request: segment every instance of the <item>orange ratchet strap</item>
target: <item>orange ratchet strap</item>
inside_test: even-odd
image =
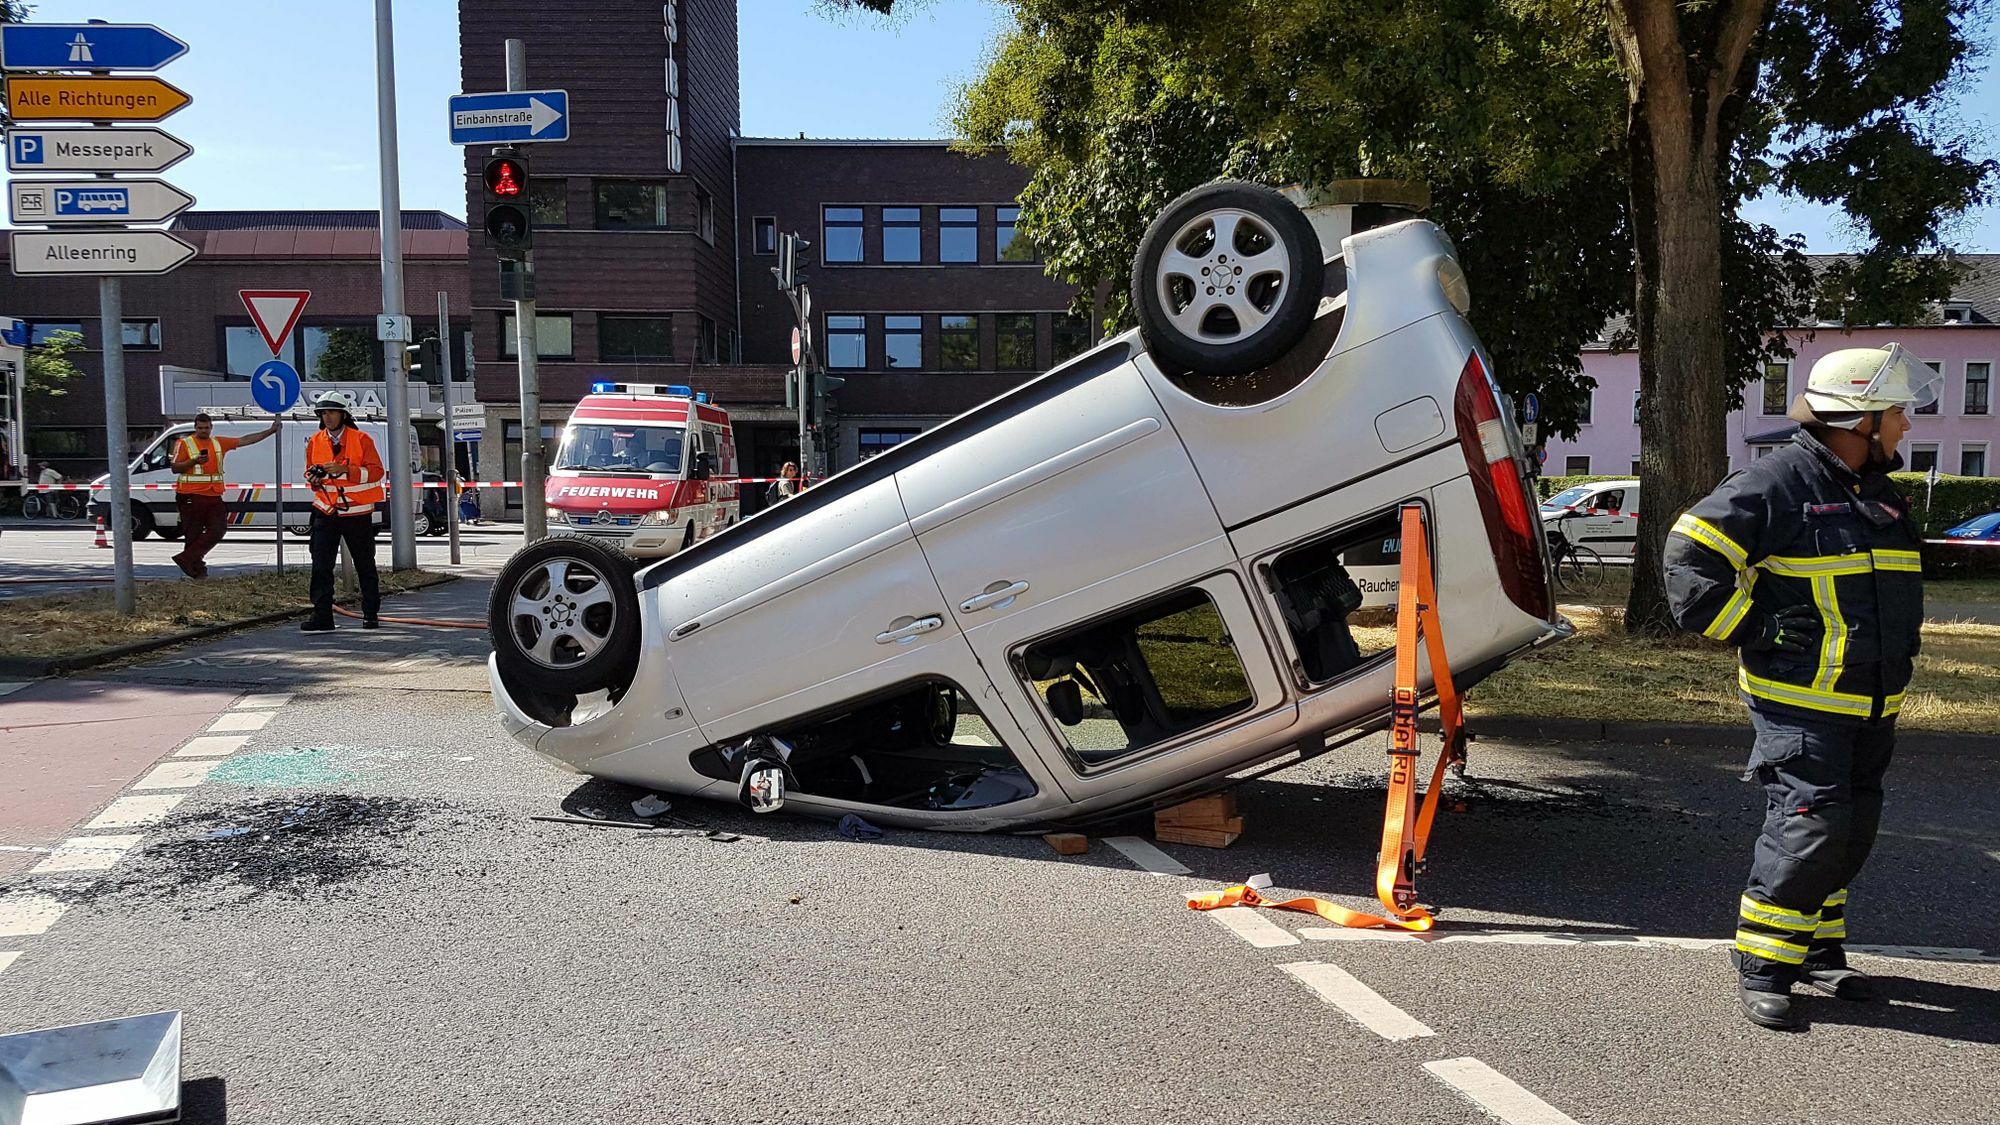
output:
[[[1386,917],[1355,911],[1310,895],[1274,903],[1257,892],[1270,884],[1266,875],[1218,891],[1188,896],[1188,906],[1196,911],[1240,905],[1307,912],[1348,928],[1398,928],[1422,932],[1434,926],[1433,915],[1416,901],[1415,877],[1422,867],[1447,768],[1466,761],[1462,701],[1451,678],[1437,607],[1430,552],[1420,506],[1413,503],[1402,507],[1401,565],[1388,789],[1376,875],[1376,895],[1387,911]],[[1443,748],[1420,808],[1415,787],[1416,765],[1421,753],[1417,725],[1421,699],[1417,686],[1419,643],[1427,650],[1439,704]]]

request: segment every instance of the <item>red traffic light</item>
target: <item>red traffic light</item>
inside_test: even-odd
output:
[[[528,171],[525,163],[515,157],[497,157],[489,160],[485,166],[484,177],[485,188],[490,197],[511,198],[520,196],[524,191],[528,177]]]

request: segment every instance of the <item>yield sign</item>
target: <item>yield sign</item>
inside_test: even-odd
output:
[[[295,327],[310,296],[309,290],[239,290],[239,296],[273,355],[280,354],[288,337]]]

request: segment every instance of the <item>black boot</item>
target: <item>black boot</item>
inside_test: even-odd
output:
[[[1794,1007],[1793,999],[1789,992],[1762,991],[1773,986],[1758,982],[1744,980],[1739,982],[1739,997],[1746,1017],[1759,1026],[1777,1030],[1803,1030],[1805,1023]]]
[[[336,628],[336,624],[330,617],[323,619],[309,616],[300,626],[301,632],[321,632],[332,631]]]
[[[1846,1001],[1857,1002],[1873,1001],[1876,997],[1876,992],[1872,978],[1856,970],[1844,967],[1816,968],[1808,965],[1803,971],[1803,977],[1806,983],[1819,991]]]
[[[363,619],[361,627],[365,630],[373,630],[379,628],[379,619],[374,616],[368,616]]]

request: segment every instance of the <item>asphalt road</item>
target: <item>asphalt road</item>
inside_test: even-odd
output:
[[[844,840],[826,823],[683,800],[675,814],[744,836],[734,842],[537,822],[529,816],[595,810],[621,816],[639,792],[558,772],[500,733],[482,687],[479,634],[395,628],[306,639],[280,628],[164,654],[97,678],[199,714],[220,688],[237,694],[198,743],[160,750],[165,785],[185,798],[104,869],[0,877],[0,980],[0,1032],[165,1008],[184,1009],[190,1122],[1478,1122],[1492,1120],[1436,1072],[1454,1074],[1515,1122],[1921,1122],[1990,1120],[2000,1061],[1999,763],[1973,755],[1905,753],[1895,767],[1883,841],[1849,908],[1855,942],[1891,949],[1856,960],[1883,979],[1886,1004],[1808,1000],[1813,1027],[1802,1036],[1762,1032],[1740,1018],[1722,950],[1761,804],[1732,753],[1641,745],[1476,745],[1462,811],[1442,815],[1421,890],[1445,912],[1427,938],[1333,932],[1312,915],[1190,913],[1181,896],[1269,870],[1280,885],[1363,907],[1382,804],[1380,743],[1344,751],[1241,789],[1246,836],[1226,851],[1163,844],[1187,874],[1151,874],[1099,837],[1085,856],[1059,857],[1038,839],[893,832],[876,843]],[[474,582],[394,600],[385,612],[452,615],[479,601]],[[137,768],[126,762],[99,779],[101,807]],[[1493,1074],[1566,1117],[1513,1102]]]
[[[0,599],[36,595],[102,584],[112,578],[113,550],[93,548],[93,523],[9,520],[0,525]],[[276,538],[269,529],[235,529],[207,556],[211,575],[269,572],[276,565]],[[519,524],[494,524],[464,528],[461,535],[461,557],[465,566],[495,571],[521,545]],[[182,576],[171,559],[184,544],[153,537],[134,542],[134,571],[139,580],[182,580]],[[435,570],[451,570],[446,536],[417,538],[418,566]],[[287,568],[308,566],[307,539],[289,534],[283,538]],[[378,558],[386,563],[389,553],[387,532],[378,535]]]

